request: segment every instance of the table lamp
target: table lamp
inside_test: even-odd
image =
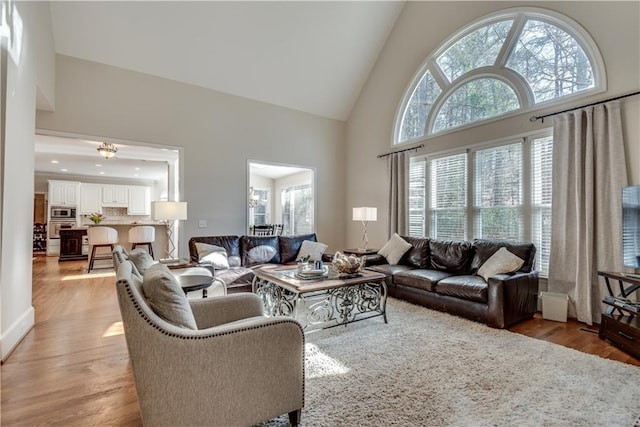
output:
[[[363,228],[363,240],[364,244],[362,248],[358,248],[358,249],[366,252],[368,243],[367,236],[367,223],[370,221],[377,221],[377,207],[357,207],[353,209],[353,215],[352,219],[355,221],[361,221]]]
[[[173,255],[175,251],[174,235],[173,228],[178,220],[187,220],[187,202],[167,201],[156,201],[152,203],[152,219],[155,220],[164,221],[166,227],[167,237],[167,244],[165,249],[167,254],[167,259],[175,259]]]

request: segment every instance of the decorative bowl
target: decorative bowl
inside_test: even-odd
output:
[[[346,255],[340,252],[336,252],[333,259],[332,264],[333,268],[337,273],[342,274],[354,274],[360,271],[364,266],[366,261],[366,257],[358,257],[354,255]]]

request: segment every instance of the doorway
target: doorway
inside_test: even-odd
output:
[[[280,230],[276,234],[289,235],[315,233],[315,169],[297,165],[279,164],[250,160],[248,164],[248,192],[247,231],[252,235],[256,226],[272,226],[271,230]]]

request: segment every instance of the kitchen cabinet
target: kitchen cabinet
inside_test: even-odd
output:
[[[129,186],[129,193],[127,215],[150,215],[151,213],[150,188],[143,186]]]
[[[49,193],[48,202],[50,206],[76,206],[78,203],[78,197],[80,182],[64,181],[57,181],[49,180]]]
[[[82,183],[80,186],[80,201],[79,214],[84,215],[89,215],[95,212],[101,213],[102,209],[102,186],[98,184]]]
[[[122,185],[102,185],[102,207],[128,207],[129,200],[128,195],[129,187]]]

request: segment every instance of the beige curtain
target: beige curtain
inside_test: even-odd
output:
[[[611,102],[559,115],[554,118],[552,221],[552,237],[548,287],[551,292],[567,293],[570,297],[569,315],[590,325],[594,322],[599,323],[602,310],[601,300],[607,294],[606,287],[597,274],[598,270],[618,271],[622,266],[621,229],[621,190],[627,183],[627,173],[619,102]]]
[[[409,156],[407,151],[390,154],[388,157],[388,168],[390,179],[388,211],[389,209],[388,237],[390,237],[395,233],[402,235],[406,235],[408,231],[408,186],[409,164]]]

